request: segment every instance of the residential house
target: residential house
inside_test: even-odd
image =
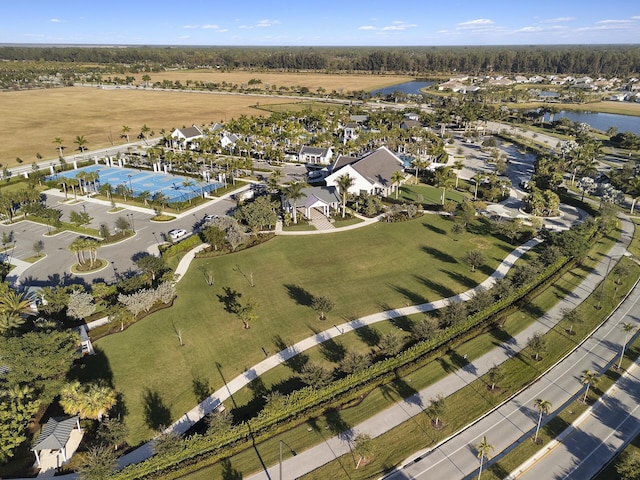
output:
[[[220,142],[221,147],[230,151],[234,149],[236,144],[240,139],[240,137],[232,133],[224,132],[221,137]]]
[[[359,134],[360,125],[356,122],[350,122],[345,124],[343,128],[343,143],[347,143],[348,141],[352,141],[357,139]]]
[[[333,155],[332,148],[322,148],[318,147],[302,146],[298,154],[298,161],[309,164],[315,164],[328,165]]]
[[[198,148],[199,145],[197,140],[204,137],[203,131],[195,124],[190,127],[179,129],[175,129],[171,134],[172,141],[171,139],[172,148],[189,148],[193,150]]]
[[[395,172],[403,171],[403,161],[387,148],[383,146],[360,157],[339,156],[330,168],[330,173],[325,180],[327,186],[338,187],[339,178],[345,174],[354,179],[353,185],[349,189],[349,193],[358,194],[362,193],[389,196],[396,188],[392,179]]]

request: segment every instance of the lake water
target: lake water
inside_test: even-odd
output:
[[[371,91],[370,94],[373,96],[379,95],[384,97],[384,96],[392,94],[395,92],[399,91],[406,94],[413,94],[420,95],[422,92],[419,90],[432,85],[436,82],[430,81],[411,81]]]
[[[593,128],[605,132],[608,128],[613,126],[617,128],[619,132],[631,132],[640,135],[640,117],[635,116],[615,114],[567,111],[564,110],[554,115],[554,121],[564,116],[574,122],[585,123],[589,124]],[[545,121],[549,121],[549,115],[545,114]]]

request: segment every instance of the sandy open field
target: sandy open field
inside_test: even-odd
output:
[[[164,80],[174,81],[179,80],[183,85],[187,85],[187,80],[203,82],[235,84],[236,85],[247,84],[251,80],[261,80],[261,84],[252,85],[252,88],[260,88],[264,89],[266,84],[270,87],[307,87],[311,92],[316,92],[319,87],[324,88],[327,93],[343,91],[347,92],[364,90],[368,91],[412,80],[411,76],[379,75],[354,75],[307,73],[283,73],[267,72],[233,71],[228,72],[208,69],[200,70],[177,70],[158,73],[149,73],[151,83],[160,82]],[[136,81],[142,84],[142,74],[135,74]]]
[[[78,135],[84,136],[89,150],[110,146],[109,134],[116,144],[125,142],[119,138],[123,125],[130,127],[130,140],[134,141],[140,132],[140,128],[145,124],[157,134],[163,129],[167,131],[185,126],[230,120],[244,114],[251,116],[267,114],[250,106],[255,104],[284,103],[290,101],[285,99],[253,96],[129,90],[104,90],[93,87],[70,87],[54,89],[0,93],[0,162],[5,166],[15,165],[18,156],[28,165],[37,160],[36,153],[40,153],[44,159],[57,158],[57,145],[52,142],[57,137],[63,138],[66,154],[72,154],[77,147],[73,142]]]
[[[157,134],[163,129],[167,131],[185,126],[230,120],[244,114],[250,116],[268,114],[251,106],[256,104],[287,103],[292,101],[284,98],[257,97],[249,95],[237,95],[190,93],[177,91],[165,92],[120,89],[104,90],[93,87],[69,87],[56,89],[0,93],[0,162],[4,166],[16,165],[16,157],[20,157],[27,165],[37,160],[36,154],[40,153],[44,159],[57,158],[55,138],[62,137],[66,155],[73,153],[77,146],[72,142],[78,135],[85,136],[89,150],[110,146],[110,134],[116,144],[124,142],[119,138],[123,124],[130,127],[130,140],[135,140],[144,123]],[[280,86],[304,86],[315,92],[320,86],[328,92],[337,91],[370,90],[410,80],[409,76],[296,74],[253,72],[225,72],[208,70],[172,71],[150,75],[152,83],[166,79],[187,84],[187,80],[220,83],[238,84],[248,83],[250,79],[261,79],[263,89],[266,84]],[[138,74],[137,81],[141,83],[143,74]]]

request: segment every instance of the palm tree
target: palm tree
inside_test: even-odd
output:
[[[293,221],[295,225],[297,222],[297,200],[298,200],[304,197],[302,190],[305,186],[305,182],[295,181],[289,181],[285,189],[285,198],[293,202]]]
[[[489,444],[487,441],[486,436],[483,436],[482,440],[476,447],[477,452],[477,456],[480,460],[480,465],[478,477],[478,480],[480,480],[483,468],[484,460],[485,458],[489,459],[491,453],[494,449],[493,445]]]
[[[10,288],[4,295],[0,296],[0,313],[3,313],[11,315],[22,315],[31,313],[31,301],[27,298],[25,292],[18,292]]]
[[[629,193],[632,197],[632,202],[630,210],[630,214],[633,214],[634,210],[637,200],[640,196],[640,177],[635,177],[628,180],[628,184],[630,191]]]
[[[395,194],[395,198],[397,201],[400,186],[405,177],[404,178],[404,173],[401,171],[397,171],[392,174],[392,178],[391,178],[393,186],[394,185],[396,185]]]
[[[543,415],[547,415],[551,408],[552,404],[548,401],[541,398],[537,398],[534,403],[535,406],[539,413],[536,430],[533,441],[537,444],[538,435],[541,422]]]
[[[152,195],[150,191],[146,190],[141,192],[138,194],[138,199],[142,200],[145,206],[148,206],[148,201],[151,197]]]
[[[348,173],[338,177],[337,182],[339,191],[342,197],[342,218],[344,218],[346,214],[346,204],[349,190],[355,183],[355,178],[350,177]]]
[[[58,145],[56,148],[58,152],[59,158],[62,158],[64,149],[65,147],[61,144],[63,143],[63,139],[59,137],[56,137],[52,142]]]
[[[585,395],[582,400],[584,404],[586,401],[590,386],[596,384],[598,379],[598,373],[590,370],[584,370],[580,379],[581,384],[586,385]]]
[[[456,171],[456,175],[455,188],[458,189],[459,175],[461,171],[464,166],[464,162],[459,159],[454,161],[454,168]]]
[[[478,188],[479,185],[486,176],[487,175],[483,172],[479,171],[473,175],[472,180],[474,180],[475,184],[474,200],[477,200]]]
[[[130,127],[126,125],[123,125],[121,131],[121,133],[120,138],[124,138],[126,139],[126,143],[129,143],[129,137]]]
[[[630,333],[636,328],[635,325],[629,322],[626,322],[621,325],[622,330],[625,334],[625,338],[622,344],[622,348],[619,362],[618,367],[618,369],[620,369],[624,355],[626,346],[628,339]]]
[[[78,146],[77,148],[82,154],[87,149],[86,144],[89,142],[83,137],[85,136],[77,136],[74,142]]]

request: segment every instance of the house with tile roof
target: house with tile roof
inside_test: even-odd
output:
[[[303,209],[305,218],[311,218],[311,210],[316,210],[320,212],[325,216],[329,218],[332,211],[338,211],[341,200],[337,188],[333,186],[316,186],[302,189],[302,197],[296,200],[295,204],[298,210]],[[294,203],[293,201],[283,196],[283,207],[285,211],[292,212]]]
[[[325,178],[326,185],[338,188],[339,178],[347,173],[354,181],[348,193],[357,194],[362,193],[389,196],[397,188],[394,184],[392,179],[395,172],[403,171],[403,161],[386,147],[382,146],[375,150],[359,157],[344,156],[340,155],[330,167],[330,174]]]

